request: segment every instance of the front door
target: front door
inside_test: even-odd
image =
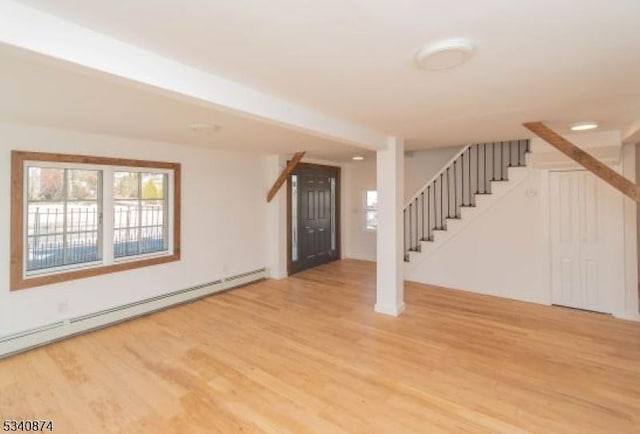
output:
[[[338,258],[339,174],[339,168],[327,166],[311,165],[301,163],[290,177],[289,182],[289,218],[291,229],[289,239],[290,245],[289,272],[293,273],[331,261]]]

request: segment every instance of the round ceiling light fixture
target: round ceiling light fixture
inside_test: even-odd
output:
[[[585,122],[581,122],[575,123],[570,125],[570,129],[573,131],[583,131],[590,130],[594,129],[598,127],[598,123],[591,121],[583,121]]]
[[[192,130],[193,132],[206,133],[213,133],[219,131],[221,127],[219,125],[208,123],[196,123],[188,125],[188,128]]]
[[[451,40],[444,40],[428,45],[420,50],[415,55],[415,61],[418,67],[425,70],[441,70],[450,69],[463,64],[471,58],[474,53],[475,49],[474,45],[470,41],[463,39],[453,39]]]
[[[362,156],[357,155],[352,157],[352,160],[356,161],[360,161],[364,160],[364,157]]]

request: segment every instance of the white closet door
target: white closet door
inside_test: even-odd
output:
[[[619,229],[616,225],[616,209],[610,209],[609,205],[616,203],[618,193],[586,171],[551,172],[551,221],[552,275],[552,302],[559,305],[610,313],[612,296],[618,285],[618,279],[612,275],[618,268],[616,261],[620,259],[617,254],[612,254],[611,246],[616,244]]]

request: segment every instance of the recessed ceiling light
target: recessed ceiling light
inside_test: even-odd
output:
[[[364,157],[362,156],[354,156],[353,155],[352,160],[359,161],[364,160]]]
[[[196,123],[188,125],[189,129],[190,129],[195,132],[200,132],[211,133],[219,131],[221,127],[219,125],[207,123]]]
[[[473,45],[470,41],[462,39],[455,39],[451,40],[445,40],[434,43],[427,46],[418,51],[415,56],[415,62],[419,68],[427,70],[438,70],[449,69],[461,65],[470,59],[473,54],[475,49]]]
[[[571,130],[576,131],[582,131],[594,129],[598,127],[598,123],[590,121],[586,121],[584,122],[580,122],[570,125]]]

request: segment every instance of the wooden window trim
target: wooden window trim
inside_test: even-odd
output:
[[[181,216],[181,163],[158,162],[152,161],[64,154],[35,152],[11,151],[11,209],[10,214],[11,226],[10,249],[10,290],[13,291],[106,274],[176,261],[180,260],[181,250],[181,232],[180,228]],[[47,275],[24,278],[24,219],[24,165],[25,161],[33,161],[142,168],[164,169],[173,171],[173,252],[168,255],[76,270]]]

